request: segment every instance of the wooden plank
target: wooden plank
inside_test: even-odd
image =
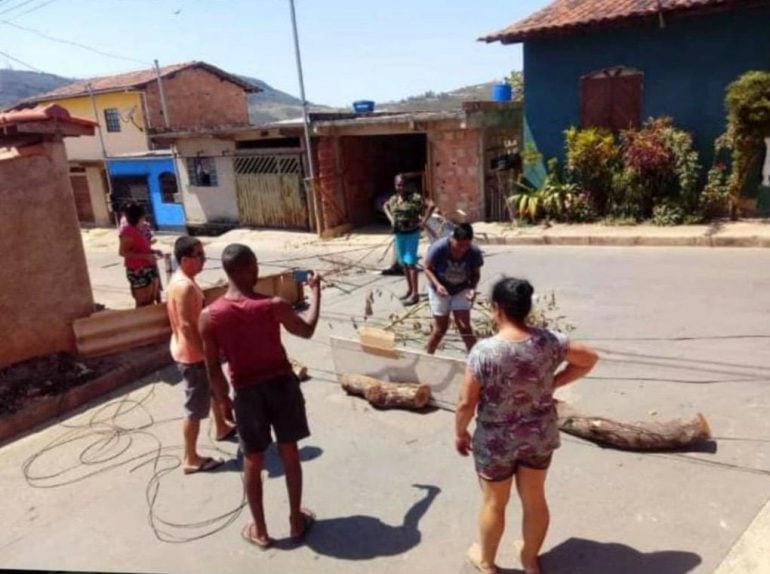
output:
[[[459,390],[465,371],[465,363],[464,359],[427,354],[423,352],[399,347],[394,348],[389,357],[367,349],[360,340],[338,337],[330,337],[332,357],[337,375],[354,373],[392,382],[417,382],[428,385],[431,389],[432,397],[431,404],[447,410],[454,410]]]
[[[165,302],[129,310],[110,310],[98,312],[86,318],[73,321],[73,330],[79,355],[86,357],[94,357],[129,350],[137,347],[169,340],[171,330]],[[292,271],[278,274],[262,276],[259,280],[256,287],[257,292],[266,295],[279,295],[292,304],[297,304],[304,300],[303,287],[294,281]],[[210,304],[226,292],[226,286],[216,286],[204,289],[205,304]]]

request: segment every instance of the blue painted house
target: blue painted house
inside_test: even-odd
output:
[[[485,36],[482,40],[507,44],[522,43],[524,51],[525,113],[531,139],[545,158],[563,158],[564,130],[571,126],[602,126],[617,130],[637,125],[649,117],[665,115],[672,117],[678,126],[692,133],[703,164],[708,165],[713,157],[713,142],[725,129],[724,97],[727,85],[748,70],[770,70],[770,0],[557,0],[531,16],[498,32]]]
[[[150,152],[108,158],[106,163],[112,190],[113,211],[118,212],[126,200],[134,200],[143,204],[154,228],[162,230],[185,231],[185,214],[178,188],[174,157],[167,152]]]

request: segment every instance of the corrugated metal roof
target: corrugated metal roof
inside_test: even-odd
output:
[[[556,0],[546,7],[534,13],[528,17],[497,32],[484,36],[480,40],[488,42],[516,43],[592,25],[611,25],[624,20],[631,20],[674,12],[715,7],[734,7],[748,3],[743,0]]]

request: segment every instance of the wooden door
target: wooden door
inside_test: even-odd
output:
[[[642,105],[643,76],[640,72],[627,68],[613,68],[593,73],[581,78],[581,124],[582,128],[595,127],[605,128],[615,132],[640,125]]]
[[[95,223],[95,218],[93,208],[91,201],[88,181],[85,174],[71,174],[70,181],[72,186],[78,219],[82,223]]]

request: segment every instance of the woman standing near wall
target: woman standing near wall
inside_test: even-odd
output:
[[[143,206],[135,202],[129,202],[124,208],[124,213],[126,225],[121,227],[119,233],[120,244],[119,253],[124,259],[127,277],[131,288],[131,292],[137,307],[149,305],[155,302],[159,297],[161,284],[157,264],[157,259],[162,253],[152,249],[150,240],[142,229],[142,224],[145,218],[146,214]]]
[[[545,481],[552,454],[560,445],[554,390],[584,376],[591,371],[599,357],[590,347],[570,341],[561,333],[527,326],[526,319],[531,311],[533,288],[526,280],[504,278],[494,285],[492,296],[493,317],[499,329],[497,335],[479,342],[470,353],[456,411],[456,449],[463,457],[472,452],[482,491],[482,507],[479,518],[480,548],[472,547],[467,556],[475,567],[484,574],[496,574],[495,558],[504,529],[506,508],[514,479],[523,510],[523,546],[520,555],[525,574],[540,574],[539,555],[549,524],[549,511],[545,496]],[[467,430],[475,412],[476,428],[472,438]],[[567,367],[556,372],[564,361]]]
[[[405,295],[400,297],[406,306],[413,305],[419,302],[418,273],[416,266],[421,230],[435,208],[432,201],[424,199],[420,193],[413,191],[407,186],[406,177],[420,175],[416,173],[408,174],[398,174],[395,178],[395,183],[396,192],[384,206],[384,211],[392,226],[394,234],[395,249],[399,264],[404,268],[408,289]]]

